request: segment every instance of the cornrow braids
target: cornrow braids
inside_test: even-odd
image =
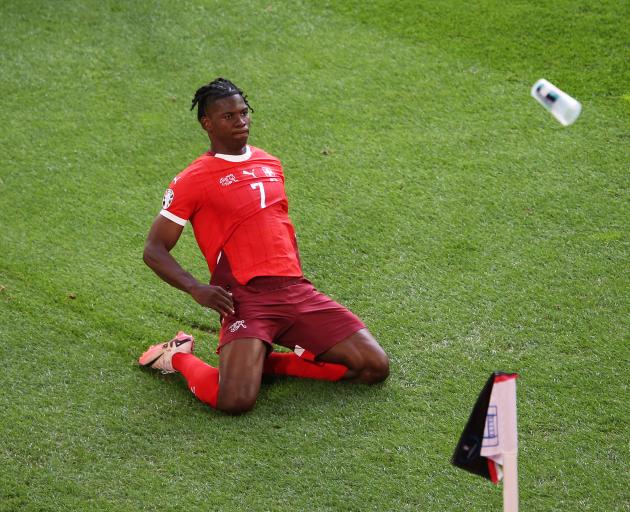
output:
[[[229,80],[222,78],[218,78],[203,86],[197,90],[192,101],[191,112],[197,105],[197,115],[199,122],[205,114],[207,105],[219,99],[239,94],[243,99],[250,111],[255,112],[249,104],[246,96],[241,89]]]

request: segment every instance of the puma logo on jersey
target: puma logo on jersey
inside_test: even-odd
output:
[[[245,329],[247,328],[244,320],[237,320],[229,327],[229,331],[232,333],[236,332],[237,330],[241,328],[241,327]]]
[[[247,175],[251,176],[255,178],[256,177],[255,172],[255,171],[251,170],[253,171],[242,170],[242,173],[245,175]]]
[[[223,187],[228,186],[238,181],[238,179],[233,175],[235,174],[230,174],[220,178],[219,182]]]

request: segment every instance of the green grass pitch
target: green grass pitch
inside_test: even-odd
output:
[[[521,510],[530,511],[629,511],[629,330],[630,6],[622,1],[499,2],[495,1],[216,1],[0,1],[0,382],[0,511],[500,511],[502,489],[449,465],[449,458],[478,393],[491,370],[518,371]],[[170,179],[208,146],[189,107],[195,88],[217,76],[227,76],[245,89],[254,108],[251,143],[278,155],[284,163],[292,217],[298,233],[305,272],[318,287],[360,314],[392,358],[392,376],[383,386],[366,387],[285,379],[264,385],[255,411],[241,417],[226,417],[196,402],[181,378],[139,370],[135,361],[145,347],[185,329],[197,336],[199,356],[215,364],[218,319],[161,281],[141,262],[144,239]],[[532,83],[544,77],[582,102],[584,112],[575,124],[564,129],[528,95]],[[207,270],[188,227],[175,255],[200,279],[208,279]]]

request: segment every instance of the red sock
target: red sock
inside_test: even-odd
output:
[[[340,364],[312,361],[301,358],[294,353],[286,353],[272,352],[265,361],[263,371],[264,374],[273,375],[281,375],[331,381],[339,381],[348,370],[346,366]]]
[[[209,365],[192,354],[180,353],[173,354],[172,362],[173,368],[180,372],[184,376],[187,381],[189,388],[198,399],[216,409],[217,398],[219,386],[219,373],[218,369]]]

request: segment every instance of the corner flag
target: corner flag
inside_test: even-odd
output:
[[[452,463],[458,467],[489,479],[496,484],[503,478],[504,484],[503,495],[505,512],[516,512],[518,507],[517,464],[516,382],[517,374],[512,373],[494,372],[489,378],[480,394],[458,443],[452,458]]]

